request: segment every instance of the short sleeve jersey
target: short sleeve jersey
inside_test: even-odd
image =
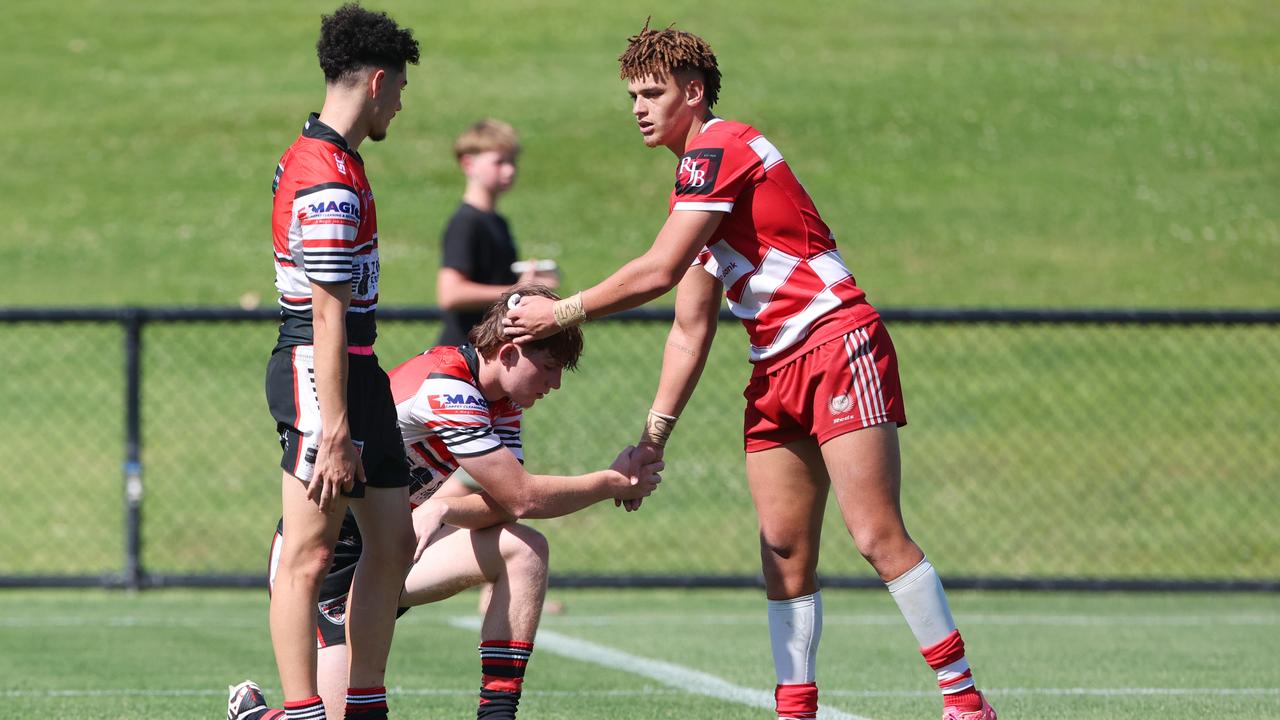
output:
[[[479,456],[505,447],[523,463],[521,435],[522,408],[507,398],[489,403],[478,388],[478,358],[474,346],[437,346],[403,363],[390,371],[389,375],[411,475],[410,498],[414,507],[426,501],[458,466],[458,457]]]
[[[715,118],[706,124],[678,161],[670,211],[699,210],[725,213],[712,240],[699,253],[696,262],[723,283],[729,307],[747,329],[751,343],[749,354],[758,374],[877,317],[836,248],[834,238],[811,199],[777,148],[752,126]]]
[[[348,345],[372,346],[376,336],[375,312],[378,298],[379,263],[377,226],[373,195],[366,176],[362,158],[348,146],[343,137],[312,114],[304,126],[303,133],[281,158],[274,177],[272,225],[277,287],[282,320],[277,348],[313,344],[311,283],[326,284],[350,283],[352,296],[346,319]]]
[[[512,285],[519,278],[510,268],[517,258],[517,249],[506,219],[498,213],[481,210],[463,202],[448,222],[443,235],[443,266],[456,270],[473,282],[491,285]],[[483,311],[450,311],[445,312],[443,332],[438,345],[459,345],[467,342],[468,332],[483,318]]]

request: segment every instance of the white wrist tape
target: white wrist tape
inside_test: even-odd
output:
[[[650,408],[647,418],[645,428],[640,441],[664,447],[675,427],[678,417],[656,412]]]

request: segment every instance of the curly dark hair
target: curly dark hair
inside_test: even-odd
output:
[[[663,30],[652,30],[649,26],[651,19],[647,19],[639,34],[628,38],[628,46],[620,58],[620,77],[626,81],[651,76],[662,82],[667,73],[677,73],[696,72],[702,76],[708,109],[713,107],[717,100],[721,85],[721,76],[716,57],[708,43],[698,35],[674,29],[674,23]]]
[[[506,316],[510,297],[515,294],[537,296],[559,301],[559,296],[547,286],[536,282],[515,287],[504,293],[486,312],[482,320],[470,331],[468,339],[481,355],[491,359],[502,345],[508,342],[502,322]],[[567,370],[574,370],[583,352],[583,334],[579,327],[565,328],[550,336],[524,345],[526,351],[544,350]]]
[[[367,10],[356,3],[347,3],[338,8],[332,15],[322,16],[320,37],[317,43],[317,55],[327,81],[336,82],[353,72],[372,66],[402,73],[407,63],[417,64],[419,60],[419,46],[410,28],[402,28],[385,13]]]

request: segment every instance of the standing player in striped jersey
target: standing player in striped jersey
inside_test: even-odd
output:
[[[354,573],[346,626],[351,659],[345,718],[386,719],[384,676],[399,596],[414,540],[407,504],[408,473],[388,380],[373,353],[379,272],[378,236],[374,200],[358,148],[364,139],[381,141],[400,106],[407,64],[419,62],[419,46],[411,33],[386,15],[349,4],[322,18],[317,54],[326,82],[324,106],[307,120],[302,135],[282,156],[275,175],[272,218],[277,286],[282,309],[279,339],[267,368],[267,396],[281,437],[283,524],[290,529],[281,550],[270,608],[270,628],[288,716],[292,720],[324,719],[326,710],[318,693],[315,608],[320,585],[329,568],[346,509],[350,507],[364,535],[365,550]]]
[[[559,303],[530,297],[508,316],[508,334],[519,342],[541,337],[587,320],[641,305],[677,287],[675,322],[668,338],[658,390],[641,443],[659,456],[702,371],[714,335],[721,292],[749,332],[753,372],[746,390],[745,443],[748,481],[757,511],[777,687],[777,714],[784,718],[816,718],[815,658],[822,625],[822,604],[816,576],[821,523],[829,490],[833,487],[843,518],[860,552],[875,568],[904,615],[943,691],[943,720],[995,720],[996,713],[976,689],[939,577],[904,527],[899,504],[900,472],[897,428],[906,422],[892,341],[837,251],[831,232],[778,149],[752,126],[717,118],[711,112],[721,85],[716,58],[705,40],[677,29],[651,30],[646,26],[621,55],[621,77],[628,82],[633,114],[647,147],[667,146],[678,158],[668,219],[649,250],[595,286]]]
[[[514,720],[547,588],[548,546],[542,534],[516,520],[563,516],[605,499],[634,502],[652,493],[660,480],[661,461],[633,468],[632,448],[622,451],[609,469],[578,476],[531,475],[523,468],[522,412],[559,386],[564,369],[574,369],[584,347],[582,335],[576,328],[518,347],[504,337],[503,322],[511,293],[492,306],[471,334],[472,345],[434,347],[391,370],[391,385],[412,477],[407,505],[411,505],[417,546],[399,601],[400,610],[444,599],[470,587],[491,582],[493,589],[481,628],[480,648],[482,679],[477,716],[480,720]],[[333,712],[347,686],[348,656],[343,622],[354,572],[362,553],[362,529],[349,514],[341,527],[334,560],[320,588],[318,603],[312,607],[318,629],[319,693],[330,709],[329,720],[342,718]],[[260,689],[250,680],[229,689],[228,720],[280,720],[282,711],[268,707]],[[278,587],[277,563],[286,534],[280,526],[272,546],[270,576]],[[517,288],[518,293],[559,299],[548,287],[536,285]],[[461,468],[481,490],[469,490],[454,472]]]

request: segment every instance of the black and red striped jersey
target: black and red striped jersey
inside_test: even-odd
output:
[[[311,283],[327,284],[350,283],[352,296],[346,319],[348,345],[371,346],[376,338],[375,311],[378,298],[379,261],[377,225],[373,194],[365,174],[363,160],[334,129],[320,122],[315,112],[308,118],[300,137],[280,158],[273,183],[272,226],[277,287],[282,320],[277,348],[313,344]]]
[[[508,398],[490,402],[484,398],[479,387],[479,360],[474,346],[436,346],[392,369],[389,376],[412,478],[410,487],[411,503],[415,507],[431,496],[458,466],[458,457],[482,455],[505,447],[523,463],[521,432],[522,408]]]
[[[811,199],[777,148],[752,126],[719,119],[710,120],[689,143],[677,166],[675,187],[669,199],[670,211],[697,210],[726,213],[711,240],[695,261],[723,283],[730,310],[744,323],[750,337],[750,358],[759,373],[877,317],[836,248],[834,238]]]

